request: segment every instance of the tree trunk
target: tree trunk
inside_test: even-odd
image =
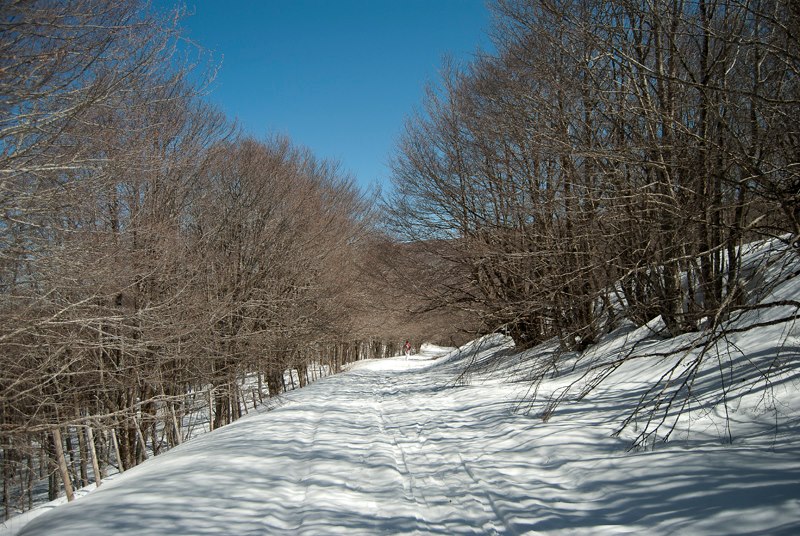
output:
[[[115,428],[112,427],[110,430],[111,439],[116,458],[119,473],[124,473],[125,469],[125,465],[123,462],[120,450],[119,443],[116,432]]]
[[[87,424],[85,428],[86,434],[86,440],[90,453],[94,475],[95,484],[97,488],[101,485],[102,479],[97,452],[95,444],[93,431],[91,425]]]
[[[209,432],[214,430],[214,416],[215,418],[214,411],[214,389],[210,388],[208,392],[208,412]]]
[[[89,485],[88,468],[87,462],[89,457],[87,443],[86,445],[85,436],[81,431],[79,426],[76,430],[76,434],[78,438],[79,447],[80,469],[81,484],[83,488]],[[77,410],[78,417],[80,417],[80,410]]]
[[[52,434],[57,466],[62,480],[65,493],[68,501],[74,501],[74,495],[72,485],[70,478],[69,471],[64,453],[61,433],[58,428],[54,428]]]

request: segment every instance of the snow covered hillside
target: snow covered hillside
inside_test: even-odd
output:
[[[421,355],[357,363],[352,369],[283,396],[277,409],[249,415],[228,426],[199,437],[105,482],[101,488],[70,504],[44,508],[44,513],[21,528],[23,520],[11,519],[5,534],[45,535],[134,534],[524,534],[800,534],[800,329],[792,322],[775,322],[796,312],[788,305],[753,309],[731,319],[728,334],[710,345],[697,345],[698,333],[665,340],[656,318],[646,326],[620,325],[584,354],[562,355],[556,367],[542,368],[558,354],[554,343],[518,353],[510,339],[494,334],[452,351],[426,346]],[[783,264],[773,285],[750,288],[766,290],[753,303],[792,301],[800,294],[800,276]],[[673,406],[682,405],[683,412],[665,411],[671,387],[688,370],[694,378],[690,389],[679,390]],[[772,266],[766,257],[750,256],[768,277]],[[547,373],[533,384],[531,374],[543,370]],[[640,439],[644,448],[630,449]]]

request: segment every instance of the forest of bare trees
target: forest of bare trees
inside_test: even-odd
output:
[[[284,138],[249,139],[202,97],[216,69],[202,50],[180,36],[181,13],[158,13],[147,3],[135,1],[71,0],[63,2],[3,0],[0,33],[0,434],[4,516],[30,507],[41,481],[52,497],[103,477],[111,464],[120,472],[184,440],[189,412],[205,406],[206,428],[216,428],[237,419],[250,407],[285,390],[285,371],[294,370],[300,385],[316,376],[318,366],[336,371],[348,360],[389,354],[408,333],[396,331],[398,323],[375,318],[384,312],[363,291],[377,250],[371,201],[336,163],[323,161]]]
[[[441,303],[458,303],[481,316],[485,330],[507,329],[517,341],[530,345],[557,336],[565,348],[582,348],[595,340],[615,303],[625,302],[627,314],[640,324],[660,314],[672,335],[697,330],[705,318],[717,322],[741,301],[739,270],[741,243],[763,236],[800,236],[800,81],[800,7],[789,0],[602,1],[576,0],[501,0],[494,6],[496,55],[479,57],[466,66],[446,66],[441,84],[428,90],[424,112],[409,119],[394,165],[394,193],[386,207],[393,215],[390,226],[407,240],[450,240],[459,251],[448,250],[440,259],[453,270],[469,274],[462,288],[442,289]]]
[[[787,255],[797,255],[800,235],[800,5],[792,0],[499,0],[492,4],[496,53],[480,55],[466,65],[446,64],[439,84],[429,88],[422,110],[408,120],[393,165],[394,189],[386,204],[390,229],[406,240],[435,244],[446,240],[451,247],[429,249],[439,260],[441,273],[462,275],[461,283],[439,288],[436,296],[421,296],[432,306],[456,306],[480,319],[481,331],[505,331],[524,347],[556,338],[564,352],[584,350],[623,321],[639,326],[660,316],[669,336],[698,332],[693,347],[719,340],[724,321],[750,306],[741,265],[742,244],[769,237],[780,237]],[[690,394],[693,376],[703,359],[699,356],[676,366],[665,385],[655,386],[641,406],[661,409]],[[773,304],[794,308],[783,320],[797,320],[800,302]]]
[[[763,237],[780,237],[797,251],[800,230],[800,4],[792,0],[503,0],[493,3],[495,55],[481,55],[467,65],[446,64],[441,83],[428,89],[422,111],[408,120],[393,163],[393,187],[386,195],[384,228],[377,225],[373,202],[335,162],[323,161],[286,138],[250,139],[203,97],[216,69],[203,50],[181,37],[181,12],[160,12],[144,1],[70,0],[61,2],[0,0],[0,400],[0,449],[5,517],[32,506],[34,489],[43,485],[52,497],[104,476],[112,464],[120,472],[184,440],[189,411],[203,406],[208,429],[223,426],[285,387],[286,370],[295,370],[301,386],[320,362],[335,371],[350,360],[392,354],[404,338],[457,345],[470,335],[503,330],[525,347],[556,337],[565,351],[584,350],[624,317],[638,326],[660,315],[670,335],[714,330],[748,303],[741,270],[741,244]]]

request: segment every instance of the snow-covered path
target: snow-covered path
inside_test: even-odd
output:
[[[457,357],[435,361],[392,359],[363,363],[349,372],[324,379],[282,398],[281,408],[249,416],[161,455],[105,483],[99,490],[33,520],[21,532],[27,535],[133,534],[137,535],[387,534],[793,534],[800,526],[800,462],[796,428],[783,429],[788,436],[765,438],[779,448],[765,449],[761,441],[738,447],[707,443],[688,450],[682,445],[633,454],[625,453],[625,441],[610,437],[629,396],[637,396],[626,384],[584,403],[567,407],[548,423],[514,412],[514,401],[527,384],[485,379],[472,385],[453,385],[463,361]],[[475,353],[502,351],[505,343],[497,338]]]
[[[431,362],[418,359],[392,359],[369,363],[348,373],[326,379],[285,397],[283,407],[258,415],[252,415],[222,429],[196,439],[123,474],[81,500],[61,507],[29,523],[23,534],[163,534],[254,534],[277,533],[306,534],[362,533],[490,534],[510,532],[506,520],[494,501],[489,483],[482,479],[478,458],[486,449],[475,447],[504,435],[504,422],[527,418],[512,415],[506,404],[493,405],[476,397],[467,404],[464,389],[452,389],[452,369],[421,373]],[[490,427],[496,438],[482,437]]]

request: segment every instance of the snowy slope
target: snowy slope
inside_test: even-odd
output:
[[[554,343],[517,353],[510,339],[491,335],[452,352],[429,347],[423,355],[358,363],[350,370],[285,395],[278,409],[248,416],[228,426],[199,437],[124,473],[77,501],[51,509],[22,528],[25,535],[155,534],[524,534],[800,534],[800,328],[792,322],[768,323],[796,312],[789,306],[755,310],[733,318],[728,327],[736,329],[755,323],[766,324],[753,331],[737,331],[709,350],[697,368],[697,378],[685,409],[666,443],[660,430],[647,450],[629,450],[631,443],[647,425],[645,414],[614,436],[643,395],[673,367],[680,371],[694,364],[698,349],[662,355],[695,342],[699,333],[666,340],[658,336],[658,318],[645,326],[622,325],[581,356],[567,354],[538,386],[533,400],[529,375],[556,356]],[[774,284],[753,286],[750,292],[763,291],[756,301],[790,300],[800,296],[798,269],[782,267],[771,276],[769,259],[748,257]],[[636,356],[615,367],[614,373],[586,396],[577,396],[605,363],[613,363],[621,356]],[[544,422],[541,418],[554,396],[565,400]]]

